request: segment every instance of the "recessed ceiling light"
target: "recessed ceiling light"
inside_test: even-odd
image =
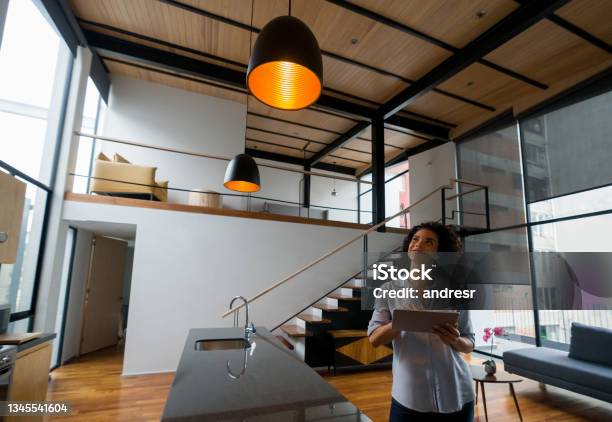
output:
[[[474,84],[474,82],[472,81],[468,81],[466,85],[469,87],[473,86]]]
[[[478,11],[475,16],[479,19],[483,18],[487,13],[487,11],[483,9],[482,9]]]
[[[357,44],[359,40],[357,38],[353,38],[349,41],[354,45]]]

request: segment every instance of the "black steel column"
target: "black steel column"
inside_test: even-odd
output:
[[[381,222],[385,219],[385,172],[384,149],[384,120],[381,115],[376,115],[372,120],[372,125],[371,129],[372,135],[372,190],[372,198],[373,224],[377,224]],[[384,233],[385,225],[377,230]]]
[[[309,208],[310,204],[310,194],[311,178],[310,174],[304,174],[303,177],[303,184],[302,186],[303,190],[302,195],[303,201],[302,206],[306,208]],[[311,168],[310,164],[304,164],[304,171],[310,172]]]

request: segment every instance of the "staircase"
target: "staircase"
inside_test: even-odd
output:
[[[277,328],[275,332],[285,342],[290,344],[296,354],[304,360],[310,367],[328,367],[351,366],[363,366],[391,362],[392,352],[388,346],[372,347],[367,337],[367,329],[373,310],[362,310],[361,295],[366,280],[360,274],[355,276]],[[401,252],[395,252],[378,263],[389,263],[401,256]]]
[[[356,274],[337,288],[272,330],[286,347],[292,350],[311,367],[334,367],[334,372],[337,366],[364,366],[390,362],[392,358],[392,350],[389,344],[373,348],[367,337],[367,329],[373,310],[362,310],[361,294],[366,284],[363,276]],[[451,225],[461,237],[490,231],[490,214],[488,186],[459,179],[451,179],[450,185],[442,185],[398,213],[371,227],[357,237],[348,241],[251,298],[249,302],[253,301],[305,271],[359,239],[364,238],[364,251],[367,252],[367,234],[397,217],[436,194],[440,194],[441,204],[441,217],[438,221],[446,224],[451,220]],[[446,202],[456,201],[459,197],[480,191],[484,191],[484,213],[462,212],[484,216],[486,227],[468,227],[460,224],[454,225],[456,214],[460,215],[462,211],[453,210],[449,218],[446,212]],[[446,191],[454,189],[453,183],[457,189],[461,183],[476,187],[447,197]],[[401,257],[404,253],[396,251],[376,262],[389,264]],[[223,317],[239,309],[227,311]],[[371,277],[370,270],[365,277]],[[368,283],[368,289],[373,285]]]

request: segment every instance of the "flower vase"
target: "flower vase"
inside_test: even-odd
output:
[[[496,365],[495,361],[491,360],[484,363],[484,369],[488,376],[489,375],[494,375],[496,372]]]

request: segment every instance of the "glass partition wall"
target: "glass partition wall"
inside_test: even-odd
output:
[[[507,122],[497,129],[460,142],[457,147],[458,177],[489,185],[492,232],[465,237],[465,251],[491,252],[500,251],[533,252],[612,252],[612,244],[604,233],[612,233],[612,152],[609,141],[612,137],[612,91],[559,108],[552,108],[516,122]],[[472,314],[477,340],[477,348],[486,353],[492,351],[482,338],[482,329],[494,326],[503,327],[508,335],[498,340],[492,354],[501,356],[504,350],[520,347],[541,346],[565,349],[569,347],[571,322],[579,322],[596,326],[612,328],[612,311],[596,308],[585,310],[544,310],[547,299],[544,273],[528,269],[534,262],[526,262],[526,272],[530,276],[531,289],[504,286],[510,299],[528,298],[532,309],[513,308],[503,311],[479,311]],[[467,195],[461,198],[461,218],[464,225],[482,227],[482,217],[475,212],[482,207],[482,199]]]

